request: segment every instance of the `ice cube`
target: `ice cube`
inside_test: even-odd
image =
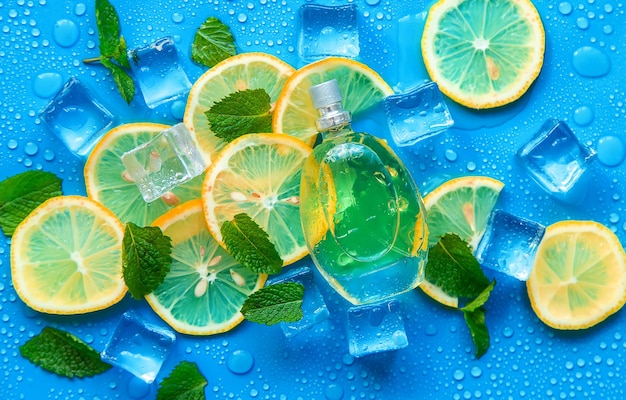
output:
[[[523,281],[527,280],[532,269],[536,252],[545,232],[545,227],[539,223],[523,218],[514,215],[501,210],[495,210],[490,216],[485,232],[476,250],[476,256],[480,264],[484,267],[498,271]]]
[[[70,78],[40,114],[40,119],[48,129],[54,133],[71,152],[80,158],[86,158],[95,145],[108,130],[112,127],[115,122],[114,116],[98,99],[94,97],[84,84],[76,78]]]
[[[146,202],[152,202],[169,192],[177,186],[188,181],[204,172],[205,164],[201,154],[197,148],[193,139],[184,124],[180,123],[160,133],[150,141],[139,146],[123,154],[121,158],[127,172],[126,176],[135,183]]]
[[[449,111],[442,94],[435,82],[429,81],[409,89],[402,93],[386,97],[383,102],[388,124],[393,141],[399,146],[409,146],[440,133],[452,126],[454,122]]]
[[[300,26],[298,50],[300,58],[306,62],[314,61],[330,56],[338,56],[352,58],[358,57],[360,51],[359,42],[359,34],[357,24],[357,7],[354,3],[345,5],[329,6],[313,4],[305,4],[300,7]]]
[[[402,317],[400,303],[398,300],[393,299],[378,303],[367,305],[353,307],[348,310],[348,332],[349,350],[350,354],[356,357],[361,357],[369,354],[400,349],[408,346],[408,339],[406,334]]]
[[[106,362],[126,370],[146,383],[152,383],[158,374],[163,363],[173,347],[175,340],[175,334],[167,328],[150,323],[138,313],[132,310],[123,314],[112,336],[102,352],[100,357]]]
[[[192,85],[181,65],[175,43],[171,37],[164,37],[147,46],[135,49],[129,51],[129,55],[131,70],[141,90],[146,105],[150,108],[154,108],[160,105],[177,99],[187,95]]]

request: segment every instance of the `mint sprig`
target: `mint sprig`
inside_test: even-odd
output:
[[[224,222],[220,228],[221,233],[227,250],[235,259],[238,263],[254,272],[259,273],[273,274],[281,271],[283,262],[273,243],[270,240],[268,235],[251,217],[244,213],[241,213],[234,216],[232,220]]]
[[[169,376],[163,379],[159,386],[156,399],[159,400],[201,400],[205,399],[204,388],[208,383],[206,379],[200,372],[196,363],[185,361],[181,361],[172,371]]]
[[[163,234],[159,227],[140,227],[130,221],[126,226],[123,240],[122,257],[123,276],[132,298],[141,299],[154,290],[164,281],[172,263],[171,250],[171,239]]]
[[[71,333],[52,327],[44,327],[42,331],[22,345],[19,349],[21,355],[36,365],[52,373],[69,378],[80,377],[88,377],[100,374],[110,369],[111,365],[101,360],[99,353]]]
[[[12,236],[16,228],[21,222],[25,218],[38,206],[50,198],[62,195],[62,180],[52,173],[36,170],[21,173],[8,178],[0,183],[0,227],[5,235]]]
[[[241,312],[247,320],[258,323],[268,325],[272,325],[281,322],[292,322],[300,320],[303,315],[301,308],[304,294],[304,287],[302,284],[293,282],[284,282],[266,286],[251,294],[242,306]]]
[[[235,40],[228,26],[215,17],[208,17],[202,24],[196,32],[191,48],[191,57],[194,62],[210,68],[227,58],[236,55]]]
[[[475,346],[475,356],[478,358],[482,357],[488,350],[490,343],[490,336],[485,321],[485,310],[483,306],[488,299],[496,283],[495,279],[490,284],[478,297],[459,310],[463,312],[466,323],[470,331],[471,336]]]
[[[271,98],[264,89],[249,89],[232,93],[213,105],[205,114],[208,120],[211,130],[220,138],[227,142],[229,142],[243,135],[250,133],[272,132]]]
[[[135,92],[135,88],[133,80],[126,70],[130,67],[128,58],[126,41],[121,34],[121,29],[118,15],[112,4],[107,0],[95,0],[95,6],[96,24],[98,32],[99,42],[100,56],[83,60],[84,64],[96,62],[99,62],[110,71],[114,81],[118,89],[124,100],[128,103],[132,102]]]

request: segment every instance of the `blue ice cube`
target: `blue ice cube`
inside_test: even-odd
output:
[[[40,114],[40,118],[46,127],[56,135],[71,152],[80,158],[86,158],[95,145],[108,130],[113,126],[115,119],[112,113],[97,99],[93,96],[84,84],[75,78],[70,78],[62,88],[48,104]]]
[[[306,62],[314,61],[330,56],[339,56],[351,58],[357,58],[360,52],[359,41],[359,36],[357,24],[357,7],[354,3],[340,6],[328,6],[313,4],[305,4],[300,7],[300,28],[298,49],[300,58]]]
[[[154,108],[169,101],[173,101],[186,95],[192,86],[179,61],[178,53],[172,37],[164,37],[147,46],[129,51],[130,65],[134,76],[140,87],[146,105],[150,108]]]
[[[153,383],[163,363],[173,347],[175,340],[175,335],[170,329],[149,323],[145,318],[138,313],[132,310],[123,314],[112,336],[102,352],[100,357],[106,362],[126,370],[147,383]]]
[[[580,204],[584,199],[587,191],[589,176],[586,172],[590,164],[595,159],[596,151],[580,143],[577,138],[565,122],[554,120],[548,120],[529,142],[522,146],[517,153],[517,159],[537,184],[557,199],[567,203]]]
[[[283,322],[280,325],[283,332],[286,337],[292,337],[305,330],[310,329],[315,325],[329,318],[329,312],[322,296],[314,281],[314,276],[312,270],[308,267],[303,267],[291,270],[286,274],[275,279],[270,283],[293,282],[302,284],[305,288],[303,301],[302,304],[303,318],[298,321],[289,323]]]
[[[170,192],[173,188],[190,180],[204,172],[205,163],[190,133],[182,122],[160,133],[150,141],[130,150],[122,155],[121,159],[126,169],[125,176],[136,184],[142,196],[146,202],[151,202]]]
[[[499,271],[523,281],[527,280],[532,269],[536,252],[545,232],[545,227],[539,223],[513,215],[501,210],[495,210],[490,217],[484,234],[476,250],[476,256],[480,264],[484,267]]]
[[[408,339],[406,334],[402,317],[400,303],[398,300],[394,299],[378,303],[353,307],[348,310],[348,331],[349,351],[352,356],[359,357],[374,353],[400,349],[408,346]]]
[[[454,122],[436,82],[429,81],[425,83],[412,88],[403,93],[389,96],[384,99],[383,104],[392,138],[397,146],[408,146],[440,133],[452,126]]]

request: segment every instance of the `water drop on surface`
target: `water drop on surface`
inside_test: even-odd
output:
[[[41,98],[50,98],[55,94],[62,88],[63,84],[63,80],[62,76],[58,73],[54,72],[46,72],[38,75],[33,81],[33,90],[34,94]]]
[[[589,23],[587,19],[583,17],[579,17],[576,21],[576,24],[580,29],[585,30],[589,28]]]
[[[464,379],[465,375],[463,371],[461,370],[456,370],[453,375],[454,379],[458,381],[460,381]]]
[[[599,49],[589,46],[583,46],[574,52],[572,60],[575,71],[582,76],[587,77],[600,77],[609,73],[611,65],[609,57]]]
[[[67,19],[63,19],[56,22],[53,27],[53,35],[55,42],[59,45],[63,47],[70,47],[74,45],[77,41],[79,36],[79,30],[77,26],[73,21]]]
[[[127,387],[127,392],[130,398],[138,399],[143,398],[149,394],[150,390],[150,385],[146,383],[140,379],[133,376],[129,381]]]
[[[619,137],[613,136],[605,136],[598,140],[596,148],[598,160],[604,165],[611,167],[621,164],[626,154],[626,149],[623,141]]]
[[[445,149],[445,157],[448,161],[452,162],[456,161],[458,156],[456,152],[455,151],[451,149],[447,149],[446,151]]]
[[[366,0],[366,3],[371,6],[374,6],[379,4],[380,0]]]
[[[593,120],[595,116],[593,111],[590,107],[586,106],[581,106],[574,111],[574,122],[580,126],[586,126],[590,124]]]
[[[84,15],[87,9],[87,6],[83,3],[77,3],[75,6],[74,11],[75,15],[80,16]]]
[[[37,154],[38,150],[39,150],[37,144],[32,142],[27,142],[24,147],[24,151],[26,155],[32,156],[36,154]]]
[[[233,373],[238,374],[245,374],[249,372],[252,368],[254,364],[254,359],[253,355],[249,352],[245,350],[235,350],[229,355],[227,362],[227,366],[229,370]]]
[[[14,139],[10,139],[7,143],[7,147],[11,150],[15,150],[18,146],[18,142]]]
[[[324,394],[327,400],[340,400],[343,398],[344,392],[342,387],[336,384],[331,384],[326,387]]]
[[[559,4],[558,9],[560,13],[564,15],[568,15],[572,13],[573,8],[572,4],[568,2],[563,2]]]
[[[177,24],[182,23],[184,19],[184,15],[180,13],[173,13],[172,16],[172,21]]]

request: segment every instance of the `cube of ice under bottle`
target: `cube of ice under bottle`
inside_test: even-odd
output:
[[[142,196],[146,202],[151,202],[159,198],[177,186],[188,181],[202,173],[205,168],[205,163],[190,133],[182,122],[160,133],[150,141],[139,146],[123,154],[121,158],[128,176],[137,186]]]
[[[588,175],[587,170],[597,153],[592,149],[582,144],[564,121],[548,120],[529,142],[523,145],[516,154],[517,159],[536,183],[546,191],[556,198],[567,203],[579,204],[584,200],[588,185]]]
[[[80,158],[86,158],[96,144],[109,129],[114,125],[115,119],[112,113],[104,107],[100,101],[94,97],[84,84],[75,78],[71,77],[40,114],[40,118],[44,125],[59,138],[64,145],[74,154]]]
[[[408,339],[405,330],[401,312],[400,301],[392,299],[378,303],[367,305],[353,307],[348,310],[348,332],[349,350],[350,354],[356,357],[361,357],[369,354],[400,349],[408,346]]]

